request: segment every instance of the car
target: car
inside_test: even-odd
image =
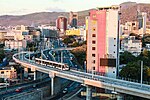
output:
[[[20,87],[16,89],[15,92],[21,92],[22,90],[22,88]]]
[[[33,84],[33,88],[36,88],[38,86],[35,84]]]
[[[68,92],[68,89],[66,87],[63,91],[64,94]]]

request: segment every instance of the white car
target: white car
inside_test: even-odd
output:
[[[63,93],[67,93],[68,89],[66,87],[63,91]]]

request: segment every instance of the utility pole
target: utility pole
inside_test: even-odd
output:
[[[24,57],[23,56],[23,47],[22,50],[22,61]]]
[[[59,41],[59,38],[57,39],[58,41],[58,48],[60,43]]]
[[[30,47],[29,49],[29,64],[30,62]]]
[[[61,63],[63,63],[63,51],[61,51]],[[61,69],[64,69],[62,67],[61,65]]]
[[[94,78],[94,73],[95,67],[92,67],[92,78]]]
[[[141,61],[141,86],[142,88],[143,76],[143,61]]]
[[[17,38],[18,51],[19,54],[20,52],[19,41]],[[20,58],[20,53],[19,55],[19,60]]]

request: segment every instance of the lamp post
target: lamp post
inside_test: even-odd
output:
[[[6,92],[7,90],[7,81],[8,79],[6,77],[5,81],[6,81],[5,85],[6,83]]]
[[[141,61],[141,86],[142,88],[143,76],[143,61]]]
[[[29,49],[29,63],[30,61],[30,47]]]
[[[17,37],[17,43],[18,49],[18,53],[20,53],[19,40]],[[19,55],[19,60],[20,58],[20,54]]]
[[[22,50],[22,61],[24,57],[23,56],[23,47]]]
[[[42,64],[42,58],[43,50],[41,48],[41,66]]]
[[[92,79],[94,77],[94,73],[95,67],[93,65],[92,70]]]

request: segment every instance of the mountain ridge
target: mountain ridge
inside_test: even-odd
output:
[[[69,17],[69,12],[35,12],[37,13],[33,13],[24,15],[4,15],[0,16],[0,25],[4,26],[8,26],[23,25],[32,25],[34,23],[36,25],[44,24],[55,25],[55,22],[58,17],[62,15],[67,17],[68,19]],[[125,2],[120,4],[121,8],[121,15],[120,20],[121,18],[121,23],[123,24],[127,21],[137,21],[137,10],[140,10],[142,12],[146,12],[147,14],[148,19],[150,20],[150,4],[144,3],[129,2]],[[83,10],[86,11],[88,10]],[[81,12],[83,11],[78,11]],[[86,20],[81,20],[84,21]]]

